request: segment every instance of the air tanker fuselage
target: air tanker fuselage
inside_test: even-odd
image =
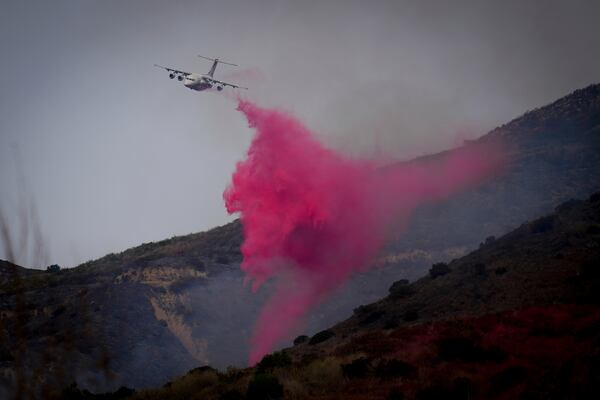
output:
[[[214,73],[219,62],[222,63],[234,66],[238,66],[236,64],[228,63],[215,58],[215,59],[199,56],[200,57],[213,61],[211,69],[205,74],[192,73],[155,64],[155,66],[163,69],[169,72],[169,78],[173,79],[177,78],[178,81],[183,83],[184,87],[198,91],[203,91],[215,87],[219,91],[223,90],[224,86],[228,86],[233,88],[248,89],[231,83],[218,80],[214,78]]]
[[[192,74],[186,76],[183,81],[183,85],[190,89],[201,91],[212,88],[214,86],[207,80],[205,75],[200,75],[192,73]]]

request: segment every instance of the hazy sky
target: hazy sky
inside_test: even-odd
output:
[[[48,256],[41,260],[21,254],[17,262],[38,268],[54,262],[67,267],[145,242],[203,230],[229,221],[221,197],[237,161],[243,157],[252,134],[232,102],[221,94],[194,92],[169,79],[165,72],[153,67],[154,62],[194,72],[206,72],[211,64],[195,56],[201,54],[239,63],[242,68],[220,66],[215,75],[251,86],[248,96],[262,104],[280,107],[296,113],[330,145],[353,154],[403,159],[452,146],[464,138],[477,136],[531,109],[545,104],[580,87],[600,81],[600,1],[233,1],[83,1],[1,1],[0,5],[0,205],[16,234],[20,192],[36,203]]]

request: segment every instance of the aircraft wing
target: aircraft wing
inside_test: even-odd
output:
[[[236,88],[248,90],[248,88],[244,87],[238,86],[234,84],[229,83],[217,80],[213,78],[203,78],[208,80],[213,84],[214,84],[225,86],[229,86],[233,88]]]
[[[187,76],[191,74],[191,73],[170,68],[155,64],[154,64],[155,66],[166,70],[169,72],[179,74],[185,76]]]

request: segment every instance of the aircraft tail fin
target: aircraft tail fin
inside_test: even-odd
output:
[[[213,61],[213,64],[210,70],[207,74],[208,75],[211,77],[213,77],[215,71],[218,63],[226,64],[229,65],[234,66],[238,66],[235,64],[231,63],[220,60],[217,58],[213,59],[213,58],[206,57],[201,55],[198,55],[198,57]]]

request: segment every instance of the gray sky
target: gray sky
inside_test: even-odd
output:
[[[600,2],[596,1],[303,1],[51,1],[3,0],[0,7],[0,205],[17,232],[18,194],[23,187],[36,204],[48,254],[43,260],[23,255],[16,261],[33,267],[55,262],[67,267],[145,242],[203,230],[229,221],[221,197],[238,160],[242,159],[252,135],[232,102],[221,94],[193,92],[171,80],[152,64],[164,64],[188,71],[206,72],[211,65],[195,54],[218,57],[250,69],[236,76],[232,67],[220,66],[215,75],[251,86],[248,96],[264,105],[281,107],[297,114],[330,145],[352,154],[401,159],[454,146],[462,139],[477,136],[525,112],[600,79]]]

